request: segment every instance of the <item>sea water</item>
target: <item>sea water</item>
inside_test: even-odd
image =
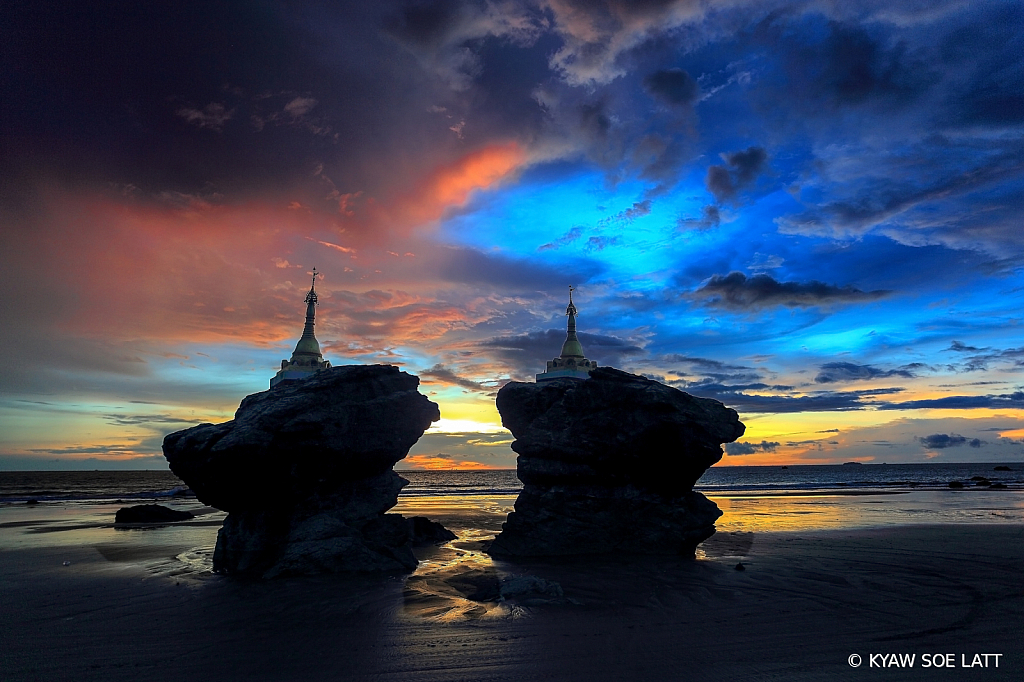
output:
[[[1024,463],[942,463],[839,465],[746,466],[714,467],[708,469],[694,488],[710,497],[875,494],[949,489],[949,482],[959,481],[968,489],[987,487],[981,479],[1007,486],[1008,490],[1024,490]],[[33,500],[43,504],[75,504],[108,503],[115,500],[137,503],[192,497],[186,485],[171,472],[166,471],[0,471],[0,508]],[[518,494],[522,486],[514,470],[441,470],[437,471],[398,471],[409,483],[400,494],[402,498],[433,497],[488,497]],[[273,498],[274,490],[267,489],[266,495]],[[1010,471],[995,470],[999,466],[1008,467]]]
[[[713,500],[725,512],[716,525],[722,531],[801,531],[927,523],[1024,523],[1024,463],[946,463],[877,465],[818,465],[711,467],[694,488]],[[158,503],[197,513],[196,532],[211,534],[211,544],[224,513],[202,505],[181,480],[168,471],[47,471],[43,472],[0,472],[0,531],[51,532],[62,529],[111,528],[116,509],[133,504]],[[457,471],[399,471],[408,481],[393,512],[431,517],[458,532],[480,538],[499,531],[522,486],[513,469]],[[0,533],[0,549],[10,537],[10,532]],[[950,481],[961,481],[963,489],[950,489]],[[276,492],[269,487],[264,493],[271,502]],[[1009,467],[1010,471],[996,470],[997,466]]]

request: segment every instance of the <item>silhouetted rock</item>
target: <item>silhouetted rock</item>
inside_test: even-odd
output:
[[[411,535],[413,546],[422,546],[440,544],[456,539],[458,536],[438,522],[433,521],[425,517],[419,516],[415,516],[407,519]]]
[[[964,488],[964,484],[960,481],[953,480],[948,483],[948,487],[952,489],[960,489]]]
[[[194,514],[188,511],[176,510],[156,504],[144,504],[121,508],[115,513],[115,523],[164,523],[182,521],[194,518]]]
[[[1002,465],[1000,465],[993,468],[994,471],[1012,471],[1012,469],[1008,466]]]
[[[588,381],[558,380],[536,384],[512,382],[500,389],[496,402],[504,424],[516,438],[511,448],[518,453],[517,475],[525,485],[501,532],[488,549],[492,554],[517,556],[583,554],[621,551],[651,553],[682,553],[692,555],[697,544],[714,533],[714,521],[722,514],[716,505],[691,488],[705,470],[723,457],[720,444],[733,441],[745,432],[736,412],[713,400],[693,397],[679,390],[648,379],[606,367],[593,370]]]
[[[230,512],[219,532],[213,569],[226,573],[263,576],[351,571],[408,571],[418,564],[411,551],[413,536],[408,519],[389,513],[406,481],[391,469],[439,415],[437,405],[418,392],[419,379],[390,365],[333,367],[305,380],[280,384],[273,389],[244,398],[232,421],[217,425],[205,424],[172,434],[164,440],[164,453],[172,471],[190,487],[200,501]]]

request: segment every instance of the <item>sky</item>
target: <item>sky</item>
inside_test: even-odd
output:
[[[310,272],[318,268],[317,337],[332,364],[389,363],[415,374],[442,414],[399,468],[513,468],[515,457],[494,405],[495,392],[509,380],[530,381],[562,347],[568,286],[576,286],[579,336],[589,358],[736,408],[748,429],[719,465],[953,461],[1024,462],[1024,8],[1018,1],[516,0],[449,2],[51,2],[8,3],[0,26],[0,469],[166,468],[159,448],[165,434],[197,424],[229,420],[242,396],[265,389],[301,332]]]

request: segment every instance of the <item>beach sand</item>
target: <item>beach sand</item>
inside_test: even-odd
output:
[[[498,528],[510,498],[483,503],[408,501],[405,514],[425,505],[463,537],[447,546],[421,550],[422,565],[413,576],[367,577],[323,576],[248,583],[208,573],[209,556],[221,514],[210,511],[188,525],[133,532],[86,524],[29,535],[12,514],[4,514],[0,553],[0,680],[376,680],[785,680],[1022,679],[1024,668],[1024,525],[953,524],[775,532],[720,532],[704,544],[697,560],[656,557],[598,557],[559,561],[499,562],[481,553],[481,542]],[[565,598],[545,603],[479,602],[467,599],[481,575],[534,575],[561,584]],[[922,654],[947,654],[972,662],[974,653],[1000,653],[999,667],[948,670],[922,667]],[[913,669],[871,668],[870,653],[916,654]],[[859,669],[847,663],[854,652],[864,657]]]

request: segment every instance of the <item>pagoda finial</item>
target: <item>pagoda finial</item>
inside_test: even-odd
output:
[[[572,293],[576,290],[575,286],[569,285],[569,304],[566,311],[566,315],[569,316],[569,315],[574,316],[577,314],[577,310],[573,302],[572,297]]]
[[[312,279],[311,288],[305,299],[305,303],[311,303],[315,305],[317,304],[318,299],[317,295],[315,291],[315,283],[318,273],[315,267],[313,267],[312,272]]]

